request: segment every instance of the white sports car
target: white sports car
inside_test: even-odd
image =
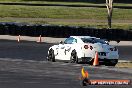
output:
[[[109,45],[105,40],[99,38],[87,36],[71,36],[68,38],[63,42],[61,40],[60,44],[51,46],[48,51],[48,55],[47,60],[49,61],[51,61],[55,62],[57,60],[61,60],[71,62],[71,63],[86,62],[90,64],[93,63],[93,60],[95,56],[95,53],[98,52],[99,62],[103,62],[105,65],[114,66],[117,64],[119,56],[118,51],[118,49],[114,46]]]

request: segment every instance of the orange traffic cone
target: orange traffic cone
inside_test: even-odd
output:
[[[93,64],[93,66],[95,66],[99,65],[98,53],[99,52],[96,52]]]
[[[37,40],[38,43],[42,42],[41,36],[40,34],[38,41]]]
[[[20,42],[20,34],[17,39],[18,43]]]

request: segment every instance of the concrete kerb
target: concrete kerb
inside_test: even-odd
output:
[[[119,60],[118,63],[132,63],[132,61],[126,60]]]
[[[60,38],[46,37],[42,37],[42,42],[49,43],[59,43],[59,41],[64,41],[66,39],[64,38]],[[16,40],[17,41],[18,36],[4,35],[0,35],[0,40],[14,40],[15,41]],[[29,41],[36,42],[38,40],[39,36],[37,37],[21,36],[21,41]]]
[[[115,67],[120,68],[132,68],[132,61],[124,60],[119,60],[119,61],[116,65]]]
[[[121,46],[132,46],[132,41],[121,41],[118,43],[115,41],[110,41],[109,43],[110,45]]]
[[[60,38],[46,37],[42,37],[42,41],[48,43],[59,43],[59,41],[63,41],[67,38]],[[118,43],[115,41],[110,41],[110,43],[109,41],[110,45],[121,46],[132,46],[132,41],[122,41]],[[17,38],[18,36],[4,35],[0,35],[0,39],[11,40],[17,40]],[[39,36],[37,37],[23,36],[21,36],[21,40],[32,41],[36,41],[37,40]]]

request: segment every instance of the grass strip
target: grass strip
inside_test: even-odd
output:
[[[66,2],[56,1],[52,1],[42,0],[44,1],[40,0],[42,1],[36,0],[0,0],[0,2],[9,2],[7,3],[12,2],[21,2],[19,3],[23,2],[30,3],[43,4],[58,4],[71,5],[94,5],[101,6],[105,6],[105,3],[98,3],[86,2],[82,2],[84,1],[80,2],[75,2],[77,1],[73,2]],[[130,3],[114,3],[114,6],[132,6],[132,4]]]
[[[56,21],[51,21],[55,19],[48,20],[44,20],[40,18],[41,19],[37,18],[28,18],[30,19],[26,18],[13,18],[15,19],[11,18],[13,19],[9,18],[5,18],[7,19],[2,19],[1,22],[21,22],[33,24],[46,24],[57,25],[72,26],[79,26],[86,27],[97,28],[101,28],[99,29],[103,28],[107,28],[107,23],[105,22],[100,22],[96,20],[95,22],[71,22],[71,20],[69,21],[66,20],[66,23],[65,20],[61,21],[58,20],[58,23],[56,19]],[[129,23],[112,23],[112,28],[117,29],[123,29],[127,30],[132,29],[132,23],[128,24]]]
[[[85,8],[77,7],[64,7],[58,6],[60,7],[52,6],[35,6],[37,7],[31,6],[16,6],[0,5],[0,17],[8,17],[25,18],[50,18],[67,19],[94,19],[98,20],[99,19],[103,20],[107,19],[107,10],[104,8],[89,8],[83,7]],[[113,19],[116,20],[116,19],[127,20],[132,20],[132,10],[128,9],[114,9],[113,15]]]
[[[80,26],[84,26],[100,28],[107,28],[107,12],[106,8],[97,8],[79,7],[70,7],[52,6],[22,6],[12,5],[14,6],[6,5],[0,5],[0,17],[3,18],[8,18],[6,19],[1,19],[1,22],[24,22],[36,24],[48,24],[63,25]],[[112,20],[117,20],[121,20],[122,23],[118,22],[113,22],[112,24],[112,28],[130,29],[132,29],[132,21],[131,23],[132,17],[132,10],[130,9],[119,9],[115,8],[113,13],[113,17]],[[0,0],[0,2],[21,2],[34,3],[38,3],[43,4],[41,3],[50,4],[66,4],[70,5],[74,4],[77,5],[93,5],[93,3],[77,2],[54,2],[44,1],[46,0],[41,1],[21,0]],[[43,18],[60,19],[64,19],[64,21],[61,21],[55,22],[44,20],[39,20],[41,19],[39,18]],[[122,4],[116,3],[113,5],[118,6],[132,6],[132,4],[128,4],[120,3]],[[81,22],[75,22],[65,21],[65,20],[69,19],[73,20],[74,19],[78,19],[82,20]],[[83,22],[83,18],[84,19],[95,20],[94,22]],[[19,18],[30,18],[32,19],[30,20],[20,20]],[[105,3],[103,4],[95,4],[98,5],[104,6],[105,4]],[[14,18],[18,18],[19,19],[7,19],[12,17]],[[101,20],[106,20],[106,22],[101,22]],[[35,20],[31,18],[37,18]],[[126,20],[130,21],[128,22],[124,21]],[[37,19],[38,17],[39,19]]]

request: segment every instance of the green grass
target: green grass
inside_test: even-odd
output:
[[[48,24],[65,25],[80,26],[84,26],[100,28],[107,28],[107,9],[105,8],[95,8],[77,7],[70,7],[52,6],[31,6],[13,5],[0,5],[0,17],[2,18],[6,18],[1,20],[3,22],[26,22],[30,23],[41,24],[45,23]],[[112,28],[119,28],[128,29],[132,29],[132,10],[130,9],[119,9],[115,8],[113,12],[113,16],[112,20],[115,20],[114,24],[113,22],[112,24]],[[16,0],[0,0],[0,2],[23,2],[43,4],[55,4],[76,5],[92,5],[105,6],[105,2],[104,4],[97,4],[81,2],[57,2],[39,1],[34,1]],[[96,20],[93,22],[69,22],[65,22],[65,18],[67,21],[67,19],[71,20],[73,19],[77,19],[84,20],[82,19]],[[56,22],[44,20],[39,20],[36,18],[43,18],[60,19],[64,19],[64,21],[60,21]],[[120,3],[122,4],[116,3],[114,3],[114,6],[132,6],[132,4],[128,4]],[[38,20],[20,20],[19,18],[35,18]],[[131,21],[129,22],[123,23],[124,20]],[[19,19],[7,19],[9,18],[17,18]],[[106,22],[100,22],[100,20],[104,20]],[[119,21],[116,22],[116,19],[117,20],[121,20],[121,24]]]
[[[66,25],[75,26],[80,26],[87,27],[100,28],[100,29],[103,28],[107,28],[107,26],[108,28],[107,23],[94,23],[80,22],[76,22],[72,23],[66,22],[46,22],[49,24],[60,25],[64,25],[68,26]],[[127,30],[132,29],[132,23],[130,24],[118,23],[120,24],[112,23],[112,28],[115,29],[123,29]]]
[[[13,5],[13,6],[4,5],[0,5],[0,17],[9,17],[26,18],[50,18],[67,19],[88,19],[105,20],[107,17],[107,10],[104,8],[83,8],[79,7],[73,8],[75,7],[63,7],[47,6],[18,6]],[[132,20],[132,10],[130,9],[114,9],[113,15],[113,19],[115,20],[119,19],[124,20]]]
[[[0,0],[0,2],[19,2],[20,4],[21,2],[27,2],[27,3],[37,3],[37,4],[64,4],[64,5],[95,5],[94,3],[89,3],[89,2],[60,2],[58,1],[56,2],[56,1],[45,1],[45,0],[42,1],[38,1],[38,0],[35,1],[35,0],[34,1],[31,1],[31,0],[28,1],[28,0]],[[103,5],[103,4],[98,4],[98,5]],[[97,5],[97,4],[96,5]]]
[[[21,19],[15,20],[17,19],[12,19],[6,18],[10,20],[1,20],[1,22],[21,22],[35,24],[47,24],[58,25],[73,26],[80,26],[85,27],[100,28],[107,28],[107,23],[106,22],[102,23],[104,22],[91,22],[93,23],[89,22],[65,22],[63,21],[55,22],[43,20],[38,19],[37,21],[37,19],[33,20],[34,19],[29,20],[23,19],[19,20]],[[112,28],[117,29],[123,29],[127,30],[132,29],[132,23],[128,24],[124,23],[112,23]]]
[[[61,7],[55,7],[41,6],[43,7],[39,6],[36,7],[32,6],[10,6],[0,5],[0,17],[22,17],[26,18],[24,17],[29,18],[58,18],[62,19],[60,18],[67,19],[105,19],[107,14],[106,15],[106,10],[104,9],[96,8],[98,9],[92,8],[77,8]],[[101,14],[97,14],[98,10],[100,13]]]
[[[104,8],[86,8],[76,7],[64,7],[58,6],[60,7],[52,6],[20,6],[12,5],[14,6],[6,5],[0,5],[0,17],[2,18],[6,17],[23,18],[43,18],[60,19],[78,19],[83,20],[83,19],[100,20],[106,20],[107,18],[107,10]],[[90,26],[100,28],[106,28],[107,26],[107,24],[106,23],[92,22],[93,23],[87,22],[75,22],[71,23],[63,21],[64,22],[52,22],[36,20],[32,20],[30,21],[26,20],[23,22],[36,23],[47,23],[52,24],[69,25],[86,26]],[[113,16],[113,20],[132,20],[132,10],[128,9],[114,9]],[[114,23],[113,26],[115,28],[122,28],[127,29],[131,28],[131,26],[132,24],[122,24]],[[2,21],[12,21],[7,19],[5,20]],[[18,20],[17,20],[16,22],[22,22]]]
[[[31,3],[44,4],[58,4],[71,5],[94,5],[101,6],[105,6],[105,3],[95,4],[97,3],[83,2],[59,2],[51,1],[47,1],[45,0],[41,1],[35,0],[37,1],[33,0],[34,1],[30,0],[0,0],[0,2],[20,2],[18,3],[25,2]],[[124,3],[114,3],[114,6],[132,6],[132,4]]]

